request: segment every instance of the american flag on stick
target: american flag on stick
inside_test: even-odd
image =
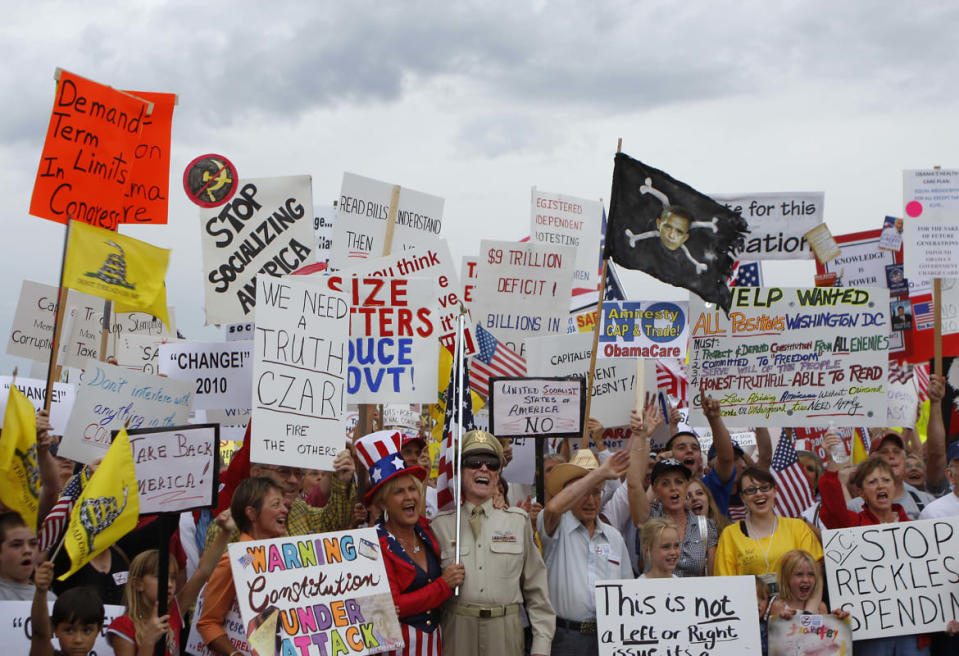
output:
[[[782,430],[779,439],[773,454],[771,472],[777,483],[776,512],[780,516],[797,518],[801,517],[803,511],[815,502],[813,494],[805,474],[796,454],[792,432],[788,430]]]
[[[57,502],[43,520],[39,533],[39,550],[48,551],[56,546],[60,541],[69,522],[76,498],[80,495],[83,485],[82,478],[86,472],[82,472],[75,475],[69,480]]]
[[[469,387],[485,398],[489,393],[489,378],[494,377],[522,377],[526,375],[526,360],[497,340],[495,336],[478,324],[474,331],[479,351],[471,359],[469,367]]]
[[[449,384],[446,391],[443,441],[438,464],[437,489],[437,508],[441,511],[454,507],[455,487],[459,483],[454,470],[456,458],[456,438],[459,434],[457,423],[457,408],[462,408],[463,433],[476,429],[472,411],[472,401],[469,388],[459,389],[459,372],[454,361],[451,371]],[[480,331],[481,327],[477,326],[477,335],[481,343]]]

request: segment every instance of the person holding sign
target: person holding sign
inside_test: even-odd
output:
[[[748,512],[747,517],[726,529],[720,537],[716,552],[715,573],[720,576],[735,575],[757,575],[773,588],[776,583],[776,572],[782,557],[791,550],[799,549],[807,551],[818,561],[822,561],[823,553],[820,542],[804,520],[777,516],[775,510],[777,487],[775,479],[767,470],[751,466],[744,471],[740,481],[740,493]]]
[[[258,477],[244,480],[236,487],[229,510],[240,533],[240,542],[276,538],[286,535],[287,507],[284,503],[283,489],[270,478]],[[197,623],[197,628],[204,641],[214,653],[231,656],[236,653],[228,637],[224,621],[236,598],[236,592],[228,552],[223,554],[211,575],[205,591],[202,614]]]
[[[600,465],[590,449],[580,449],[569,462],[557,465],[545,480],[551,497],[537,519],[537,531],[543,546],[543,554],[547,567],[550,598],[557,615],[551,654],[555,656],[570,654],[598,654],[595,595],[590,594],[598,580],[634,578],[626,544],[618,530],[598,518],[603,491],[607,481],[619,479],[629,466],[630,454],[626,451],[617,452]]]
[[[781,560],[777,573],[778,593],[771,602],[769,615],[790,619],[797,613],[822,615],[829,612],[827,605],[821,600],[824,580],[821,569],[809,553],[801,550],[795,550],[786,554]],[[849,613],[841,609],[835,609],[834,614],[841,619],[848,617]]]
[[[456,546],[456,511],[441,512],[432,523],[441,548],[442,566],[446,567],[456,559],[457,547],[466,572],[464,583],[446,610],[443,620],[443,653],[447,656],[521,656],[524,652],[524,635],[519,609],[524,602],[533,635],[530,656],[544,656],[549,653],[555,626],[555,615],[549,600],[546,568],[534,541],[532,529],[525,511],[515,508],[494,508],[493,501],[503,463],[502,448],[498,440],[487,431],[473,430],[463,436],[461,480],[463,503],[460,520],[460,544]]]
[[[399,620],[405,647],[402,651],[392,652],[398,656],[439,656],[442,652],[439,608],[463,581],[465,569],[461,563],[453,563],[441,570],[439,546],[426,518],[420,515],[424,497],[423,482],[428,473],[423,467],[408,465],[397,452],[390,452],[369,467],[372,486],[364,498],[365,504],[377,506],[383,512],[375,525],[384,557],[384,562]]]

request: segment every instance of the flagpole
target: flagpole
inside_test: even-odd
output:
[[[461,562],[460,546],[461,542],[461,527],[462,501],[461,496],[462,483],[461,479],[462,461],[463,402],[463,337],[465,329],[465,315],[461,312],[457,318],[457,334],[454,349],[453,365],[456,369],[455,410],[457,433],[455,437],[456,447],[456,453],[454,469],[454,501],[456,512],[455,527],[456,564]],[[460,588],[458,585],[454,592],[455,596],[459,596]],[[467,396],[467,402],[471,402],[471,398]]]
[[[51,353],[47,376],[44,400],[44,409],[49,412],[52,401],[52,392],[57,365],[57,359],[61,336],[64,311],[66,303],[67,290],[63,287],[65,263],[67,255],[72,218],[68,217],[65,233],[59,280],[58,301],[54,311],[54,333],[51,345]]]
[[[100,362],[106,362],[107,358],[106,350],[107,352],[108,339],[110,328],[110,315],[112,311],[112,301],[108,300],[104,300],[103,315],[101,325],[101,333],[100,348],[98,353]]]

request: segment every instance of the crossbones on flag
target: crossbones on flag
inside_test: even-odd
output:
[[[738,214],[687,185],[622,153],[617,153],[615,162],[605,247],[605,255],[626,268],[643,271],[667,283],[688,289],[707,301],[718,305],[728,312],[732,295],[726,282],[732,272],[735,252],[744,246],[745,235],[748,231],[747,222]]]

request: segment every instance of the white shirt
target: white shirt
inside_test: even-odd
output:
[[[615,492],[610,499],[601,509],[601,513],[607,522],[620,532],[627,546],[631,565],[634,572],[639,571],[638,552],[638,530],[633,522],[628,497],[628,485],[622,485]]]
[[[552,537],[547,535],[544,527],[545,511],[537,519],[537,527],[543,549],[543,555],[547,568],[549,595],[557,617],[572,621],[592,621],[596,619],[596,611],[594,589],[596,581],[611,579],[634,579],[627,548],[620,533],[613,527],[598,519],[592,536],[570,510],[561,515],[559,524]]]
[[[918,518],[925,519],[941,518],[959,516],[959,497],[953,492],[950,493],[934,501],[925,507]]]

